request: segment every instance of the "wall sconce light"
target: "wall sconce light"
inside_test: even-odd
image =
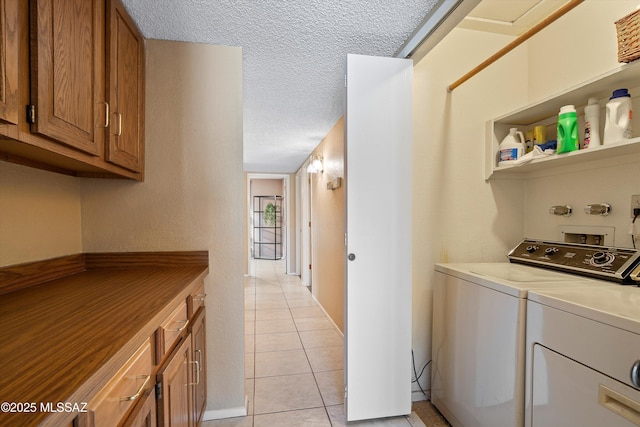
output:
[[[591,204],[587,205],[584,209],[584,212],[591,215],[599,215],[604,216],[608,215],[611,211],[611,205],[610,205],[606,203],[601,203],[603,204]]]
[[[567,205],[556,205],[558,206],[553,206],[549,209],[549,213],[555,215],[568,217],[572,214],[572,210],[571,206]]]
[[[309,164],[307,168],[307,173],[316,173],[323,172],[323,161],[322,156],[316,155],[316,156],[311,156]]]
[[[327,189],[332,191],[341,187],[342,183],[342,178],[340,177],[338,177],[328,182],[327,183]]]

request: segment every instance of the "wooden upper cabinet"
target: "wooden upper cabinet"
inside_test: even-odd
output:
[[[75,0],[32,0],[30,13],[31,37],[30,55],[31,59],[31,100],[34,110],[30,114],[31,131],[47,137],[93,155],[102,156],[104,151],[104,140],[106,120],[105,85],[104,3],[99,1]]]
[[[108,100],[111,110],[110,116],[111,120],[106,155],[107,161],[136,172],[142,172],[144,164],[144,39],[135,24],[126,11],[120,0],[107,0],[107,43],[108,51],[107,86]]]
[[[0,120],[13,124],[17,124],[19,107],[18,98],[18,63],[19,59],[18,44],[18,17],[17,2],[13,0],[0,0]]]

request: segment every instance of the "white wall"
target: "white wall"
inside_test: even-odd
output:
[[[543,174],[528,180],[525,185],[525,234],[529,236],[555,240],[559,239],[561,225],[582,226],[603,226],[615,228],[615,246],[631,247],[632,243],[627,231],[630,221],[630,199],[632,194],[640,194],[640,155],[628,156],[622,165],[607,160],[590,164],[591,169],[586,171],[566,171]],[[529,66],[529,102],[545,98],[581,82],[595,77],[618,66],[615,21],[634,10],[640,1],[636,0],[588,0],[530,40],[528,44]],[[583,213],[583,207],[590,203],[611,203],[613,212],[607,217],[587,215]],[[575,210],[571,217],[556,217],[547,213],[549,206],[569,203]],[[640,135],[640,115],[636,114],[634,122],[634,136]],[[631,93],[635,96],[640,95],[640,78],[637,90]]]
[[[510,37],[457,28],[415,66],[414,75],[413,236],[413,347],[417,369],[431,359],[432,280],[435,262],[447,262],[504,261],[506,252],[522,237],[524,198],[522,182],[500,181],[485,182],[483,176],[485,122],[491,118],[525,103],[527,86],[526,49],[522,47],[514,51],[451,93],[447,93],[447,86],[510,41]],[[423,387],[429,388],[429,369],[420,381]],[[414,384],[414,401],[422,397]]]
[[[146,89],[146,175],[144,183],[116,180],[82,180],[82,231],[83,247],[86,252],[157,250],[209,250],[210,273],[205,282],[207,297],[207,360],[208,410],[235,410],[237,416],[244,408],[243,230],[244,180],[242,165],[242,53],[240,48],[147,40]]]

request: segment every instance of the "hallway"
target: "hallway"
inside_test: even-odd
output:
[[[285,426],[346,426],[343,408],[343,339],[315,302],[307,288],[301,285],[299,277],[284,275],[284,261],[272,261],[256,260],[256,277],[245,277],[245,373],[249,415],[245,417],[204,422],[202,427],[236,426],[240,427]],[[392,426],[407,427],[424,425],[415,412],[408,416],[354,423],[348,425]]]

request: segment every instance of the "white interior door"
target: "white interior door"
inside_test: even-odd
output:
[[[347,55],[346,137],[346,210],[347,240],[345,319],[345,409],[348,421],[410,414],[411,410],[411,216],[412,93],[413,65],[412,60],[403,59]]]

